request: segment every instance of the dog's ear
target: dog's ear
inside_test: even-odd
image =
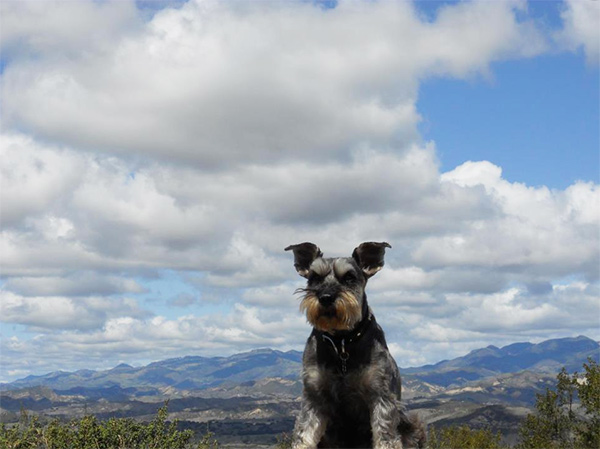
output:
[[[384,265],[384,260],[385,248],[391,248],[391,245],[386,242],[364,242],[354,249],[352,256],[356,263],[360,266],[367,278],[369,278],[379,271]]]
[[[316,259],[323,256],[323,255],[319,247],[312,243],[308,242],[287,246],[284,251],[292,250],[294,254],[294,265],[298,273],[305,278],[308,277],[309,269],[312,262]]]

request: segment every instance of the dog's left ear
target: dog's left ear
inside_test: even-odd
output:
[[[384,265],[384,260],[385,248],[391,248],[390,244],[386,242],[366,242],[361,244],[356,248],[354,250],[352,256],[356,262],[362,269],[367,278],[369,278],[378,272]]]
[[[308,277],[309,269],[312,262],[316,259],[323,256],[323,254],[317,245],[308,242],[298,244],[289,246],[285,248],[285,251],[293,250],[294,256],[294,265],[299,275],[304,277]]]

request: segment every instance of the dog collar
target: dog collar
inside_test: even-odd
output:
[[[343,374],[346,374],[347,370],[347,361],[350,357],[345,348],[345,339],[341,339],[341,348],[339,351],[336,345],[332,338],[323,333],[322,337],[324,341],[326,340],[330,342],[341,361],[341,369]]]
[[[347,374],[347,362],[350,357],[350,355],[346,349],[346,345],[354,343],[360,339],[364,334],[368,326],[372,321],[372,315],[370,311],[360,323],[356,330],[345,336],[340,339],[325,332],[320,333],[324,342],[326,341],[330,343],[341,362],[341,368],[342,374]],[[335,340],[339,341],[340,346],[339,350]]]

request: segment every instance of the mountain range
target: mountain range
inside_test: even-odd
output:
[[[525,370],[538,373],[555,374],[564,366],[570,373],[581,369],[582,364],[590,357],[598,362],[600,351],[599,343],[585,336],[579,336],[574,338],[566,338],[549,340],[536,344],[526,342],[513,344],[500,348],[493,346],[475,350],[462,357],[442,361],[433,365],[404,369],[403,373],[414,375],[425,381],[446,387],[455,384],[461,385],[467,382],[508,373],[516,373]]]
[[[297,351],[284,352],[267,349],[258,349],[249,352],[233,355],[229,357],[211,357],[189,356],[158,361],[142,367],[135,367],[125,364],[121,364],[109,370],[80,370],[73,372],[58,371],[39,376],[31,376],[0,386],[0,391],[39,386],[44,386],[65,394],[77,394],[92,393],[96,390],[117,387],[124,390],[135,389],[142,395],[154,394],[160,390],[168,389],[172,391],[189,390],[202,390],[218,386],[225,383],[241,383],[264,378],[297,378],[300,369],[302,353]]]
[[[140,367],[121,364],[109,370],[81,370],[73,372],[58,371],[39,376],[30,376],[0,386],[0,391],[40,386],[44,386],[65,394],[81,394],[88,390],[92,394],[94,390],[118,387],[123,390],[134,389],[142,395],[152,394],[167,389],[174,391],[204,390],[222,386],[241,384],[267,378],[298,379],[300,374],[302,353],[297,351],[284,352],[268,349],[259,349],[227,357],[210,357],[190,356],[159,361]],[[584,335],[579,337],[548,340],[537,344],[529,343],[516,343],[500,348],[493,346],[475,350],[462,357],[442,361],[433,365],[401,369],[401,373],[428,383],[444,387],[459,386],[474,381],[504,374],[525,371],[547,374],[555,374],[564,366],[569,371],[579,370],[589,356],[598,362],[600,351],[600,344]]]

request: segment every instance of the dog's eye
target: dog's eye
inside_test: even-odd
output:
[[[350,271],[343,276],[342,281],[344,283],[352,283],[356,281],[357,279],[356,275]]]

